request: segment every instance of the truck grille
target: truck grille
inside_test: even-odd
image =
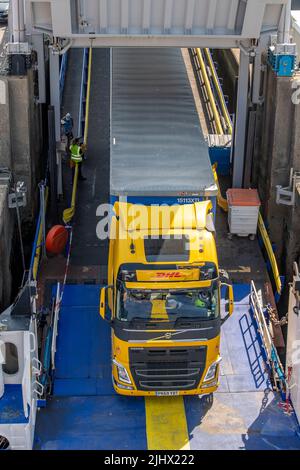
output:
[[[206,356],[206,346],[199,346],[201,347],[187,348],[131,348],[129,352],[130,366],[131,371],[136,386],[138,390],[153,391],[190,390],[196,388],[199,384],[205,368]]]

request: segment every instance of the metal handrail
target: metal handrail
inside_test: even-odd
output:
[[[30,361],[29,357],[25,357],[25,361],[21,386],[22,384],[22,393],[23,409],[25,418],[28,418],[29,414],[28,409],[28,405],[31,403],[28,403],[28,377],[30,377]]]
[[[52,338],[51,351],[51,359],[52,369],[55,369],[55,355],[57,350],[56,346],[57,342],[58,330],[58,326],[59,316],[61,304],[61,293],[60,284],[58,281],[57,287],[55,305],[54,311],[53,326]]]
[[[281,278],[279,272],[277,263],[270,239],[263,220],[261,213],[259,211],[258,224],[258,228],[263,242],[266,249],[272,270],[276,288],[278,295],[281,295],[282,289],[282,285]]]
[[[88,66],[89,58],[89,49],[85,48],[83,52],[82,70],[81,79],[80,103],[79,105],[78,128],[77,134],[78,138],[84,134],[85,111],[84,104],[86,96],[86,83],[88,80],[87,70]]]
[[[199,63],[201,73],[204,83],[209,102],[212,111],[217,134],[223,135],[224,133],[219,112],[217,108],[210,81],[208,75],[205,62],[204,61],[201,49],[199,48],[194,49]]]
[[[213,84],[218,97],[225,122],[226,122],[227,132],[231,135],[233,131],[232,123],[226,103],[224,96],[216,70],[211,54],[210,50],[207,48],[205,48],[204,51],[205,56],[209,66],[211,72]]]
[[[253,308],[253,312],[258,326],[258,329],[262,339],[268,361],[272,360],[271,359],[272,353],[272,347],[273,343],[269,329],[266,320],[261,303],[255,285],[253,281],[251,281],[250,301]]]

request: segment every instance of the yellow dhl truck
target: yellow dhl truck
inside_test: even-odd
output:
[[[112,373],[115,390],[122,395],[174,395],[209,394],[217,389],[220,359],[221,299],[221,282],[214,235],[217,190],[212,171],[207,144],[202,133],[191,88],[180,49],[112,49],[110,179],[111,215],[109,233],[108,285],[101,290],[100,315],[112,325]],[[228,314],[233,313],[233,288],[226,283]]]
[[[221,287],[213,225],[212,202],[206,201],[187,205],[146,207],[122,202],[115,204],[111,225],[111,235],[109,252],[108,279],[109,285],[101,289],[100,312],[103,318],[111,321],[112,333],[113,384],[119,394],[134,395],[159,395],[208,394],[217,390],[220,356],[221,304]],[[232,314],[233,304],[232,286],[227,284],[228,300],[228,313]],[[171,221],[165,227],[162,221]]]

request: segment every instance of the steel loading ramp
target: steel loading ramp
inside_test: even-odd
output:
[[[140,398],[119,396],[112,390],[110,370],[110,332],[108,326],[98,314],[99,285],[67,285],[60,318],[54,387],[54,395],[50,398],[46,408],[39,411],[37,418],[35,449],[112,449],[116,450],[155,449],[268,449],[300,449],[300,439],[297,435],[298,425],[294,416],[285,415],[280,405],[280,397],[271,390],[261,353],[259,341],[249,309],[248,297],[251,286],[239,283],[235,287],[235,314],[223,323],[221,346],[222,361],[220,387],[212,402],[204,397],[178,397],[170,403],[170,398]]]
[[[101,318],[99,314],[99,285],[66,285],[61,313],[60,314],[53,395],[49,400],[45,409],[41,409],[38,415],[36,433],[36,448],[45,450],[104,449],[143,449],[147,447],[145,423],[144,399],[134,399],[118,396],[113,390],[111,376],[111,363],[110,328]]]
[[[100,290],[98,285],[67,285],[64,294],[64,299],[60,316],[59,333],[57,341],[56,365],[53,392],[54,396],[82,396],[111,395],[113,391],[111,380],[110,347],[110,329],[108,324],[102,322],[98,310]]]
[[[99,254],[99,245],[89,246],[91,257],[85,258],[82,251],[85,243],[94,232],[95,213],[91,198],[91,183],[80,185],[79,205],[85,201],[82,215],[75,220],[74,237],[78,236],[82,246],[74,242],[71,258],[70,282],[78,265],[75,259],[87,259],[86,266],[79,266],[83,273],[77,277],[77,285],[67,285],[59,327],[57,362],[57,373],[54,384],[54,395],[48,400],[47,407],[39,411],[37,418],[35,449],[42,449],[175,449],[300,449],[300,442],[297,435],[298,425],[293,416],[285,415],[279,406],[280,398],[269,389],[268,379],[265,373],[259,347],[259,343],[249,311],[248,298],[250,287],[248,283],[235,285],[236,313],[223,324],[222,354],[223,360],[220,387],[212,402],[204,398],[194,397],[176,398],[170,402],[170,398],[149,399],[129,398],[116,395],[112,389],[110,375],[110,332],[98,314],[99,285],[85,285],[89,263],[105,262]],[[89,151],[93,159],[87,160],[86,165],[91,165],[91,172],[96,168],[96,183],[100,174],[103,179],[107,173],[105,152],[98,150],[106,148],[109,137],[105,133],[105,120],[110,115],[103,110],[100,122],[98,113],[94,115],[94,125],[90,128]],[[99,100],[92,92],[95,113],[100,109]],[[254,244],[253,249],[258,257],[258,246]],[[83,217],[88,217],[88,225],[83,224]],[[98,51],[104,55],[108,51]]]

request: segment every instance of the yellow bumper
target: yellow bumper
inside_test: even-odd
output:
[[[117,385],[117,383],[113,378],[113,385],[116,392],[121,395],[130,396],[142,396],[146,397],[149,396],[157,396],[159,397],[164,395],[157,395],[158,391],[148,391],[150,392],[133,389],[135,390],[128,390],[121,388]],[[202,395],[207,395],[213,393],[217,390],[219,384],[217,382],[217,384],[208,388],[199,388],[191,390],[180,391],[176,391],[176,395],[170,395],[173,396],[179,396]]]

